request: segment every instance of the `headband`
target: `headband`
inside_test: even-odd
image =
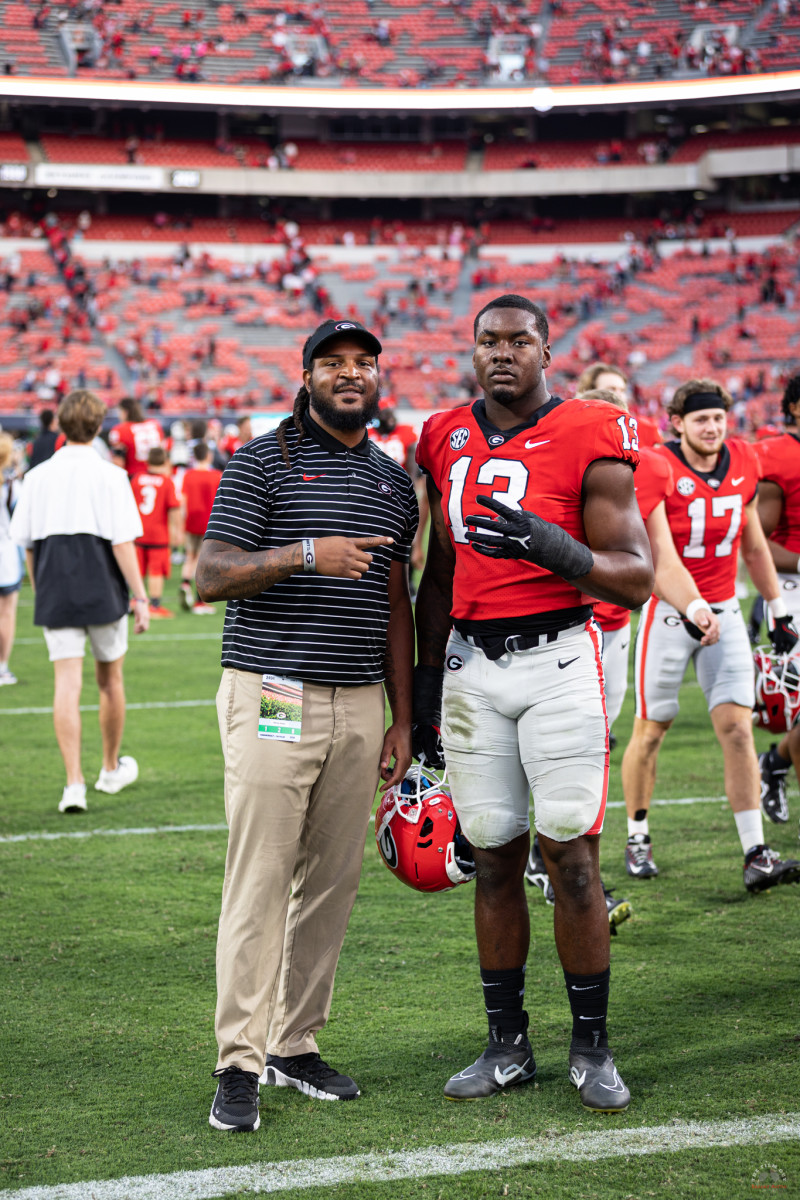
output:
[[[728,406],[724,398],[717,393],[705,392],[698,392],[690,395],[684,403],[681,415],[684,416],[691,413],[706,409],[720,409],[727,411]]]

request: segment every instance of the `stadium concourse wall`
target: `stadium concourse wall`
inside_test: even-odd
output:
[[[214,259],[246,264],[272,261],[285,255],[285,246],[274,243],[210,242],[193,240],[189,237],[173,241],[105,240],[79,239],[72,242],[74,252],[85,261],[149,259],[171,260],[186,244],[194,257],[207,253]],[[625,240],[608,242],[561,242],[485,245],[478,248],[478,259],[497,259],[499,255],[510,263],[549,263],[561,254],[574,261],[591,260],[614,261],[629,248]],[[345,266],[383,262],[414,262],[419,248],[415,246],[394,246],[385,244],[344,246],[321,243],[306,246],[316,266],[324,266],[325,262]],[[659,255],[666,258],[686,251],[701,254],[706,248],[711,252],[728,249],[730,244],[727,238],[685,239],[660,239],[656,244]],[[782,233],[768,235],[735,237],[736,246],[739,251],[758,253],[786,239]],[[40,238],[0,238],[0,256],[47,247]],[[431,258],[462,256],[459,247],[424,246],[426,256]],[[736,214],[730,213],[731,220],[735,222]]]
[[[25,180],[7,180],[0,171],[0,185],[9,188],[37,186],[66,189],[145,190],[149,192],[275,197],[310,196],[322,198],[443,198],[510,197],[678,192],[700,189],[713,194],[717,181],[748,176],[784,175],[800,172],[800,145],[786,144],[743,149],[709,150],[696,162],[585,168],[445,171],[437,172],[411,171],[353,172],[217,168],[171,171],[167,168],[100,164],[42,163],[27,167]],[[190,187],[176,185],[173,179],[190,176],[197,181]]]

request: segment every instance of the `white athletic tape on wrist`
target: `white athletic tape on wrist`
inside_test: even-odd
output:
[[[788,615],[788,610],[785,602],[781,597],[777,597],[767,602],[769,611],[773,619],[781,618]]]
[[[314,539],[302,539],[303,561],[304,564],[303,569],[305,573],[316,573],[316,564]]]
[[[705,610],[711,612],[710,606],[703,598],[696,598],[686,607],[686,617],[688,621],[696,624],[695,618],[698,612]]]

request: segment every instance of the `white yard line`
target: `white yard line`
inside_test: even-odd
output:
[[[39,840],[49,841],[67,839],[83,839],[99,836],[130,836],[190,832],[206,832],[227,831],[228,827],[226,823],[196,824],[108,829],[99,829],[79,831],[66,831],[27,833],[15,835],[0,836],[0,844],[6,844]]]
[[[175,826],[159,826],[77,831],[34,832],[14,835],[0,836],[0,844],[42,840],[81,839],[98,836],[148,835],[181,832],[202,832],[228,830],[225,822],[216,824],[190,824]],[[691,805],[709,803],[727,803],[724,796],[717,797],[690,797],[684,798],[654,800],[650,803],[654,806]],[[607,808],[624,808],[624,801],[608,803]],[[374,820],[371,815],[367,823],[369,827]]]
[[[191,634],[160,635],[148,632],[145,638],[136,641],[134,645],[138,647],[154,641],[159,642],[176,642],[209,640],[220,641],[222,636],[222,631]],[[44,636],[39,637],[29,637],[15,638],[14,645],[40,645],[44,651],[45,647]]]
[[[131,703],[126,703],[126,711],[207,707],[215,706],[216,702],[212,697],[203,699]],[[0,716],[27,715],[52,715],[52,706],[45,707],[37,707],[0,709]],[[81,705],[80,712],[99,712],[99,705]]]
[[[756,1145],[766,1148],[771,1143],[800,1140],[800,1114],[775,1114],[738,1120],[703,1122],[675,1122],[661,1126],[588,1131],[584,1128],[565,1135],[510,1139],[477,1146],[473,1143],[328,1158],[256,1163],[248,1165],[29,1188],[5,1193],[12,1200],[136,1200],[208,1200],[236,1192],[266,1194],[288,1190],[393,1181],[434,1176],[459,1176],[467,1172],[508,1170],[532,1164],[564,1161],[589,1162],[612,1158]]]

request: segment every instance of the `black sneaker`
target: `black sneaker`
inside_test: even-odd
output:
[[[604,896],[607,908],[610,931],[611,935],[617,935],[617,926],[621,924],[632,915],[632,907],[630,903],[627,899],[615,899],[612,890],[607,888],[603,885]]]
[[[770,747],[770,751],[758,755],[761,783],[761,809],[771,822],[783,824],[787,823],[789,817],[786,793],[786,776],[791,765],[787,763],[785,768],[776,770],[770,763],[771,752],[777,748],[774,742]]]
[[[649,835],[635,834],[627,839],[625,857],[627,874],[637,878],[649,878],[657,876],[659,872],[653,860],[652,846]]]
[[[583,1106],[592,1111],[602,1113],[613,1113],[625,1111],[630,1103],[630,1092],[619,1076],[610,1049],[586,1051],[570,1051],[569,1060],[569,1079],[578,1090]]]
[[[542,891],[548,904],[553,904],[555,899],[552,885],[550,881],[546,866],[540,852],[537,835],[534,837],[524,875],[525,880],[529,885],[539,887]]]
[[[790,859],[783,861],[777,853],[765,845],[759,845],[750,850],[745,858],[744,869],[744,883],[747,890],[756,893],[776,885],[800,882],[800,861]]]
[[[530,1081],[535,1077],[537,1070],[531,1045],[527,1036],[527,1014],[525,1028],[511,1040],[490,1041],[485,1051],[474,1063],[449,1079],[444,1089],[445,1098],[458,1101],[473,1100],[490,1096],[510,1086]]]
[[[255,1072],[245,1071],[234,1065],[212,1073],[219,1080],[216,1093],[209,1117],[209,1123],[213,1128],[223,1131],[248,1132],[258,1130],[260,1123],[258,1085],[258,1077]]]
[[[352,1078],[339,1073],[325,1062],[317,1052],[285,1058],[268,1054],[265,1069],[259,1081],[263,1085],[282,1087],[293,1087],[311,1098],[326,1100],[352,1100],[360,1095],[360,1090]]]

